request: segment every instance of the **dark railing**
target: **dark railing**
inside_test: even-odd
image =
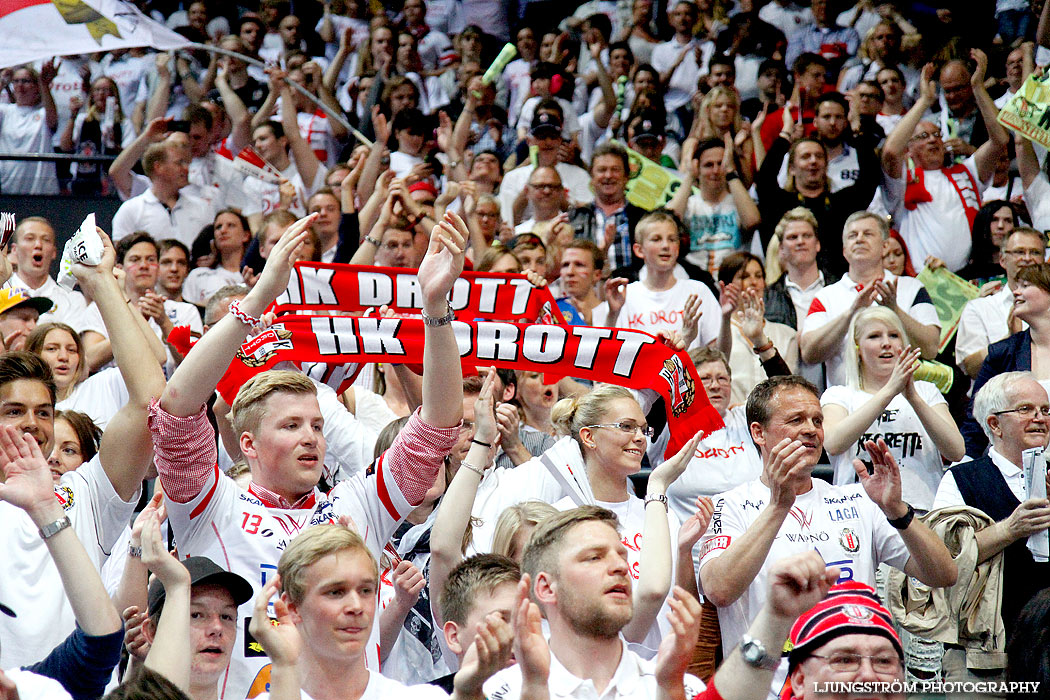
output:
[[[116,156],[100,155],[91,156],[78,154],[56,153],[0,153],[0,161],[31,161],[35,162],[46,161],[73,163],[78,162],[107,164],[115,160]]]

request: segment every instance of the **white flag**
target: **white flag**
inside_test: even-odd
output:
[[[163,50],[185,47],[190,43],[187,39],[144,15],[130,3],[119,0],[0,0],[0,35],[7,38],[0,46],[0,69],[55,56],[82,54],[115,49],[147,46]]]

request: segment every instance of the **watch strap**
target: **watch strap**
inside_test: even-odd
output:
[[[446,315],[439,317],[432,317],[426,314],[424,310],[420,312],[424,321],[425,325],[432,327],[438,327],[450,324],[455,318],[454,312],[450,305]]]
[[[914,508],[910,504],[906,503],[907,507],[907,512],[899,518],[895,519],[888,519],[888,523],[894,528],[898,530],[904,530],[908,528],[915,516]]]
[[[67,515],[63,515],[62,517],[52,522],[45,525],[39,529],[40,536],[44,541],[54,536],[65,529],[71,527],[71,521]]]

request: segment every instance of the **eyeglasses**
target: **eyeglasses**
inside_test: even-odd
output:
[[[925,141],[931,138],[933,138],[937,140],[941,140],[941,134],[938,132],[929,132],[925,131],[913,136],[908,141],[913,142]]]
[[[647,425],[640,425],[630,421],[622,421],[618,423],[599,424],[583,426],[587,428],[614,428],[626,433],[633,434],[639,431],[647,438],[652,439],[655,433],[654,427]]]
[[[1026,404],[1016,408],[995,412],[992,415],[999,416],[1011,413],[1015,413],[1025,419],[1032,419],[1037,413],[1044,418],[1050,417],[1050,406],[1037,406]]]
[[[1003,250],[1003,253],[1009,255],[1017,257],[1028,257],[1042,259],[1045,253],[1042,249],[1025,249],[1020,249]]]
[[[874,671],[879,674],[892,674],[897,672],[901,665],[901,659],[897,655],[888,653],[871,656],[852,653],[837,653],[827,656],[813,654],[812,657],[825,661],[835,672],[850,673],[860,670],[862,659],[868,659]]]
[[[529,186],[535,189],[547,192],[552,192],[563,188],[562,184],[550,184],[546,183],[536,184],[530,183]]]

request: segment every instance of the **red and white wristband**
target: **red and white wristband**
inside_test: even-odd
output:
[[[240,300],[235,300],[229,304],[229,313],[243,323],[250,327],[253,327],[261,324],[261,320],[248,314],[240,309]]]

